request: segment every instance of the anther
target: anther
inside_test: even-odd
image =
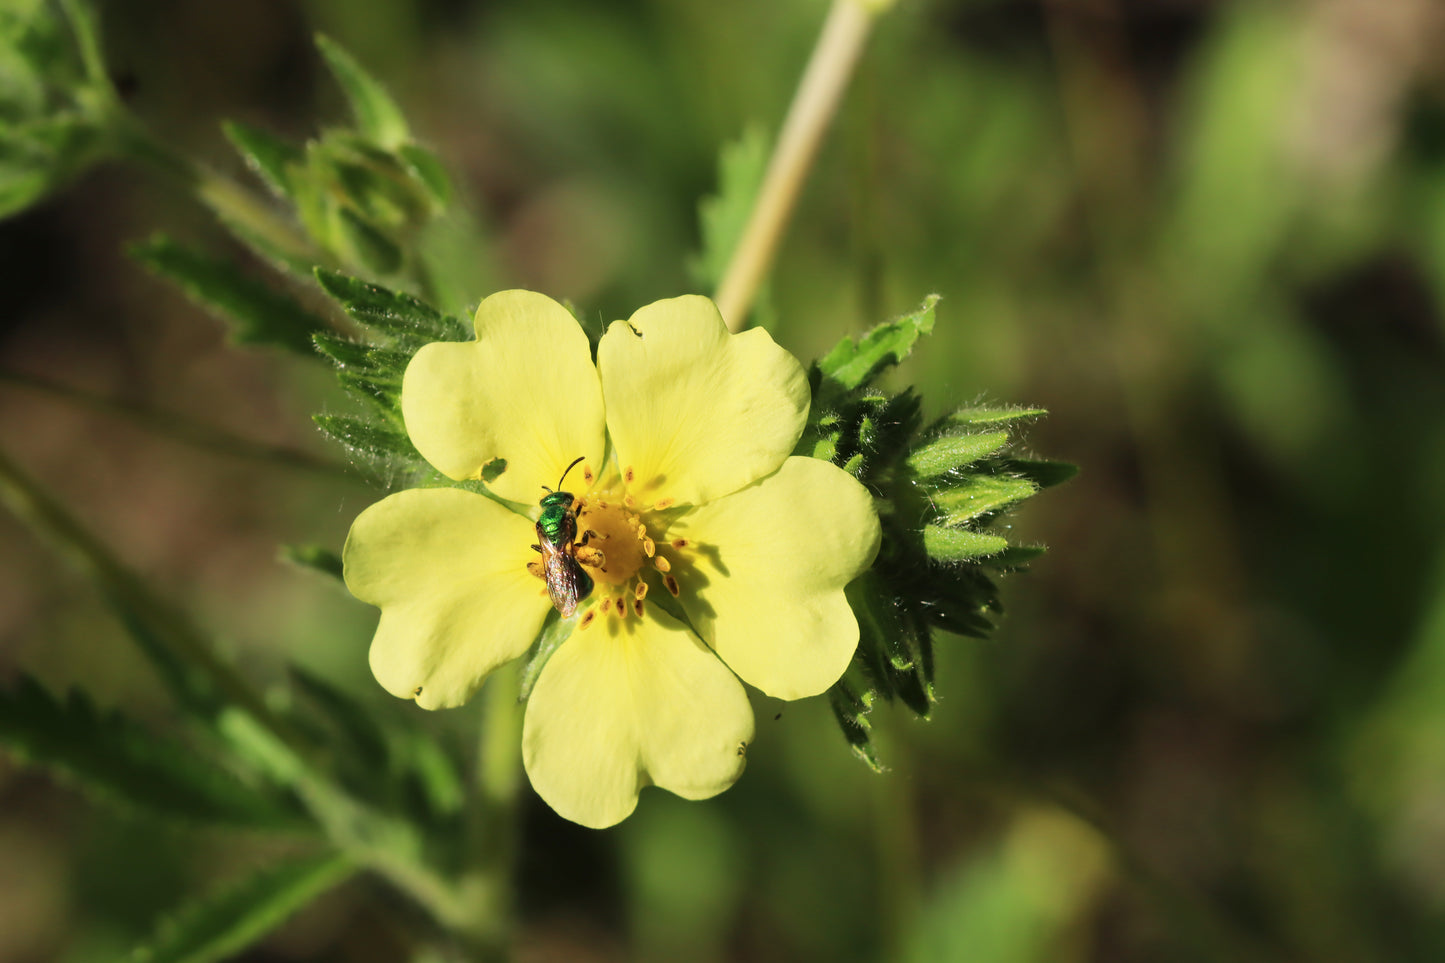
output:
[[[606,614],[609,610],[611,599],[610,597],[604,597],[599,604],[598,607],[601,613]]]
[[[663,556],[655,556],[653,559],[653,565],[661,572],[666,573],[670,571],[671,566],[667,559]]]
[[[647,595],[648,589],[648,584],[639,580],[634,589],[634,594],[636,599],[641,600]]]
[[[623,504],[628,508],[636,508],[636,501],[633,495],[629,494],[625,495],[623,499]]]
[[[654,503],[653,509],[659,511],[665,510],[673,505],[675,501],[675,499],[669,497],[661,499]]]
[[[579,629],[586,629],[594,620],[596,616],[596,609],[589,609],[579,623]]]
[[[690,544],[687,538],[676,538],[671,543],[672,548],[680,550],[685,548]]]
[[[634,479],[634,470],[632,466],[627,466],[624,471],[624,481],[630,484]]]
[[[643,537],[642,542],[643,550],[647,557],[654,557],[655,553],[655,542],[649,537]]]
[[[674,597],[678,597],[680,593],[680,589],[676,578],[669,574],[664,577],[665,585],[670,594]]]
[[[633,609],[638,617],[642,617],[644,613],[644,603],[642,598],[636,598],[633,604]]]

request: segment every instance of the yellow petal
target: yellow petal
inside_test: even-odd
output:
[[[871,494],[849,474],[823,460],[791,456],[777,473],[753,486],[689,512],[668,528],[667,537],[683,536],[691,543],[672,570],[682,589],[680,601],[697,631],[744,681],[779,699],[796,699],[821,693],[839,679],[857,647],[857,621],[843,594],[845,585],[870,567],[882,536]]]
[[[355,597],[383,609],[369,655],[372,672],[387,691],[430,709],[463,704],[493,668],[524,653],[538,634],[550,606],[542,581],[526,571],[536,530],[530,521],[481,495],[454,489],[417,489],[394,494],[364,510],[352,525],[343,553],[345,582]]]
[[[616,824],[633,812],[640,788],[651,783],[689,799],[709,798],[729,787],[744,769],[746,747],[753,735],[753,719],[747,696],[735,676],[685,627],[653,606],[641,618],[604,616],[574,633],[549,659],[527,704],[522,751],[529,779],[539,795],[563,817],[596,829]]]
[[[533,504],[543,495],[542,486],[555,487],[565,466],[582,455],[595,471],[600,467],[604,448],[604,421],[601,391],[585,334],[564,307],[538,293],[515,290],[497,293],[483,300],[476,313],[476,342],[428,344],[418,351],[404,374],[401,406],[407,431],[418,451],[439,471],[454,479],[480,479],[483,467],[495,458],[506,459],[507,468],[489,487],[504,499]]]
[[[670,498],[677,504],[699,504],[723,496],[774,472],[794,448],[806,421],[810,395],[802,365],[760,328],[730,336],[713,302],[699,296],[687,296],[657,302],[637,311],[628,322],[614,322],[599,344],[598,361],[607,411],[607,424],[622,469],[633,468],[629,490],[644,502]]]

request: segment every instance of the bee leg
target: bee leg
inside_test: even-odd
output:
[[[605,538],[594,531],[589,529],[583,532],[582,536],[577,543],[580,546],[586,546],[590,538]]]
[[[540,554],[542,550],[539,544],[534,544],[530,546],[532,549]]]
[[[579,543],[574,550],[574,557],[578,563],[605,571],[605,557],[602,551],[596,548],[585,546]]]
[[[527,563],[527,568],[530,573],[539,578],[545,579],[545,573],[542,562],[532,561]]]

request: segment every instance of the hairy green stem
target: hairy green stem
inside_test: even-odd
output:
[[[868,6],[861,0],[835,0],[787,114],[757,198],[741,238],[732,255],[714,298],[731,331],[742,330],[759,288],[770,269],[800,190],[815,158],[823,136],[833,118],[876,15],[877,6]]]

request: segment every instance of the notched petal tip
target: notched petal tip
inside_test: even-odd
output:
[[[635,494],[645,503],[666,499],[676,504],[699,504],[725,495],[772,473],[793,450],[806,422],[810,396],[803,366],[760,328],[737,335],[729,334],[714,304],[706,298],[694,295],[660,301],[638,310],[629,321],[612,324],[598,348],[598,363],[606,402],[608,427],[621,462],[635,470]]]

